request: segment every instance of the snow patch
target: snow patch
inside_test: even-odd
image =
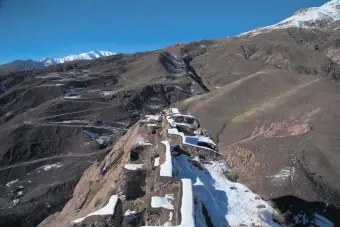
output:
[[[155,167],[159,166],[160,162],[160,157],[156,157],[158,158],[155,158],[154,165]]]
[[[65,99],[79,99],[82,97],[78,95],[75,96],[64,96]]]
[[[123,167],[126,169],[131,170],[135,170],[142,169],[143,165],[144,164],[127,164]]]
[[[313,7],[299,10],[290,17],[276,24],[269,26],[261,28],[257,28],[251,31],[239,35],[237,36],[247,35],[249,34],[253,36],[263,33],[271,31],[275,29],[281,29],[293,27],[310,28],[314,28],[323,29],[327,27],[326,25],[338,20],[340,20],[340,12],[339,10],[340,2],[336,0],[333,0],[319,7]]]
[[[63,84],[45,84],[37,86],[38,87],[57,87],[65,85]]]
[[[172,221],[173,217],[173,212],[171,212],[169,213],[169,217],[168,221]]]
[[[12,201],[14,206],[16,206],[20,201],[20,199],[15,199]]]
[[[155,124],[147,124],[148,127],[157,127],[159,125]]]
[[[72,223],[77,223],[81,222],[86,218],[90,216],[101,215],[113,215],[114,213],[115,208],[118,200],[118,196],[116,195],[112,195],[109,200],[108,204],[102,208],[94,212],[89,214],[82,218],[77,219]]]
[[[281,182],[286,180],[289,179],[293,180],[294,175],[295,171],[295,168],[293,167],[288,167],[281,169],[278,173],[272,176],[271,177],[273,182]]]
[[[145,119],[141,120],[141,122],[145,122],[156,121],[160,121],[161,117],[160,115],[145,115]]]
[[[46,165],[40,167],[36,170],[42,170],[42,169],[46,171],[53,169],[56,169],[62,167],[60,166],[64,166],[59,162],[58,163]]]
[[[153,196],[151,199],[151,207],[156,208],[165,208],[171,210],[175,209],[174,208],[174,207],[171,203],[174,199],[174,195],[172,194],[166,194],[165,197]]]
[[[115,91],[102,91],[101,94],[102,97],[112,96],[114,94],[118,92]]]
[[[124,216],[129,216],[129,215],[137,213],[137,211],[132,211],[129,209],[125,212]]]
[[[14,179],[16,180],[13,180],[9,182],[6,183],[6,187],[9,187],[13,184],[19,181],[17,180],[19,179]]]

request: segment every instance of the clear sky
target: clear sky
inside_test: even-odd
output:
[[[298,9],[323,5],[327,0],[197,0],[79,0],[0,0],[0,64],[19,59],[23,60],[30,59],[38,60],[44,57],[61,57],[72,54],[77,54],[94,50],[106,50],[121,53],[127,53],[157,49],[177,43],[203,39],[231,36],[259,27],[270,25],[278,22],[290,16]]]

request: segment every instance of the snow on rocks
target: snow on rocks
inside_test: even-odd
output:
[[[59,161],[58,163],[45,165],[38,168],[38,172],[41,170],[48,171],[48,170],[60,168],[62,165]]]
[[[73,96],[64,96],[64,99],[81,99],[81,96],[77,95]]]
[[[118,196],[116,195],[112,195],[109,200],[109,201],[106,206],[96,211],[85,216],[85,217],[74,220],[73,223],[77,223],[81,222],[86,218],[90,216],[101,215],[113,215],[115,210],[116,205],[118,201]]]
[[[173,210],[174,208],[173,204],[170,202],[174,200],[174,195],[172,194],[166,194],[165,197],[153,196],[151,199],[151,207],[156,208],[164,208],[169,210]]]
[[[19,181],[17,180],[19,179],[14,179],[16,180],[13,180],[9,182],[6,183],[6,187],[9,187],[13,184]]]
[[[161,116],[159,115],[145,115],[145,119],[141,120],[141,122],[148,122],[155,121],[159,121],[161,120]]]
[[[273,178],[270,180],[274,183],[278,183],[286,181],[288,179],[293,180],[295,171],[295,167],[294,166],[290,167],[287,167],[282,169],[276,174],[270,177]]]
[[[125,164],[124,168],[126,169],[136,171],[134,170],[142,169],[143,168],[143,164]]]
[[[112,96],[114,94],[118,92],[115,91],[101,91],[100,93],[102,97]]]
[[[165,161],[160,167],[160,176],[167,177],[172,177],[172,158],[170,149],[170,145],[168,141],[162,141],[161,143],[165,145],[166,149],[165,154]]]
[[[127,216],[137,213],[137,211],[131,211],[129,208],[124,214],[124,216]]]
[[[11,202],[13,202],[13,206],[16,206],[18,203],[19,205],[20,199],[15,199]]]

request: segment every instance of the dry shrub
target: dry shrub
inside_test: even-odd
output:
[[[254,153],[251,151],[238,146],[230,146],[226,153],[227,155],[226,159],[228,163],[235,172],[237,169],[237,172],[242,171],[250,171],[256,166],[259,164],[256,160]]]

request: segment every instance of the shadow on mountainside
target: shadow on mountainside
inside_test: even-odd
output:
[[[332,205],[320,202],[309,202],[294,196],[284,196],[273,199],[272,200],[281,213],[283,213],[285,218],[286,224],[290,226],[310,226],[317,221],[323,224],[322,226],[330,226],[327,221],[323,217],[327,218],[329,221],[333,222],[334,226],[340,226],[340,210]]]

